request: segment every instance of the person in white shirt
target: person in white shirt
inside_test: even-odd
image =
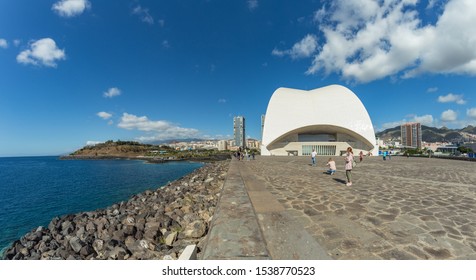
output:
[[[314,166],[316,165],[316,159],[317,153],[313,148],[312,154],[311,152],[312,166]]]

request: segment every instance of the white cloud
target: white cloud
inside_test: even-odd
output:
[[[428,93],[432,93],[438,91],[438,87],[430,87],[432,88],[428,88],[427,91]]]
[[[2,48],[6,49],[8,47],[8,43],[7,40],[6,40],[2,38],[0,38],[0,48]]]
[[[407,117],[409,118],[405,118],[399,121],[391,122],[384,123],[382,126],[382,130],[395,127],[408,122],[418,122],[422,124],[422,125],[431,126],[435,126],[435,121],[432,115],[425,115],[421,116],[413,115]]]
[[[151,131],[158,131],[166,129],[170,127],[169,123],[165,121],[153,121],[149,120],[146,116],[138,117],[138,116],[126,113],[124,113],[119,124],[118,123],[118,127],[130,130]]]
[[[110,88],[105,92],[103,94],[104,97],[109,98],[110,98],[121,95],[121,93],[120,89],[116,88],[117,87],[114,87]]]
[[[60,60],[64,60],[66,56],[64,50],[58,48],[54,40],[50,38],[44,38],[37,41],[30,43],[29,49],[23,51],[17,55],[17,62],[24,64],[41,65],[51,67],[57,67],[56,61]]]
[[[227,100],[223,98],[219,98],[221,99],[218,99],[218,103],[226,103],[227,101]]]
[[[422,124],[423,125],[430,126],[434,125],[434,119],[432,115],[424,115],[422,116],[415,116],[409,121],[412,122],[418,122]]]
[[[471,109],[467,109],[466,113],[469,118],[476,119],[476,108],[469,108]]]
[[[139,5],[133,9],[132,13],[139,16],[141,20],[142,21],[149,24],[154,24],[154,19],[149,13],[149,9],[145,8],[143,8]],[[162,24],[161,22],[161,26],[163,26]]]
[[[453,102],[458,104],[461,105],[465,104],[467,102],[463,99],[463,95],[457,95],[450,93],[447,95],[438,97],[438,102],[443,103],[448,103]]]
[[[441,114],[441,120],[444,122],[452,122],[457,120],[457,113],[454,111],[450,109],[445,111]]]
[[[59,15],[63,17],[71,17],[76,16],[81,14],[87,9],[91,7],[91,5],[89,1],[85,0],[61,0],[52,5],[52,10],[53,10]]]
[[[283,56],[288,55],[295,59],[309,57],[316,51],[317,47],[317,39],[316,35],[308,34],[300,41],[294,44],[292,48],[288,50],[279,50],[275,48],[272,52],[273,55],[278,56]]]
[[[426,73],[444,73],[476,75],[476,34],[469,26],[476,26],[476,6],[472,0],[450,0],[440,9],[436,11],[440,13],[436,22],[423,25],[417,9],[417,0],[388,0],[384,1],[364,0],[335,0],[314,13],[314,20],[318,22],[319,30],[324,37],[323,44],[319,46],[311,64],[306,73],[315,74],[322,71],[326,74],[335,73],[341,74],[344,79],[351,80],[364,83],[390,76],[409,78]]]
[[[170,139],[179,139],[196,137],[199,131],[195,129],[191,128],[183,128],[162,120],[156,121],[149,120],[146,116],[139,117],[133,114],[123,113],[118,127],[129,130],[136,130],[148,132],[152,134],[145,136],[139,137],[138,140],[143,142],[147,142]]]
[[[105,112],[98,112],[97,115],[98,116],[103,119],[106,120],[112,117],[112,114]]]
[[[251,12],[252,11],[258,8],[259,4],[257,0],[248,0],[247,3],[248,8]]]

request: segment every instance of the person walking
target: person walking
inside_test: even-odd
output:
[[[316,161],[317,151],[316,153],[315,149],[313,149],[311,155],[312,162],[312,166],[315,166],[316,165]]]
[[[359,161],[362,162],[364,154],[363,155],[363,151],[360,151],[359,156]]]
[[[347,151],[345,158],[345,170],[346,174],[347,182],[346,186],[351,186],[352,184],[352,174],[351,174],[353,166],[354,159],[353,152],[351,147],[349,147],[348,146]]]

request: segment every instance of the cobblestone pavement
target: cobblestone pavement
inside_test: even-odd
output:
[[[334,156],[338,170],[335,175],[324,174],[328,157],[319,157],[317,167],[310,166],[310,157],[259,157],[255,160],[240,162],[240,168],[254,176],[247,181],[256,180],[264,183],[267,191],[271,192],[284,208],[310,235],[314,237],[332,259],[476,259],[476,162],[437,159],[394,157],[390,160],[383,161],[381,157],[364,158],[353,170],[353,186],[346,186],[343,158]]]

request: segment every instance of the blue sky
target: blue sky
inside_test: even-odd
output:
[[[269,99],[278,86],[308,90],[332,84],[341,84],[351,89],[364,102],[377,132],[407,121],[419,121],[423,124],[438,127],[462,128],[469,124],[476,125],[476,33],[472,30],[476,23],[476,2],[469,0],[391,0],[381,1],[361,0],[313,1],[271,0],[239,1],[199,0],[156,1],[136,0],[67,0],[33,1],[27,0],[5,1],[0,2],[0,156],[66,154],[94,141],[119,140],[156,141],[167,139],[196,137],[225,139],[232,137],[233,115],[244,115],[247,122],[247,136],[260,139],[260,116],[265,113]]]

